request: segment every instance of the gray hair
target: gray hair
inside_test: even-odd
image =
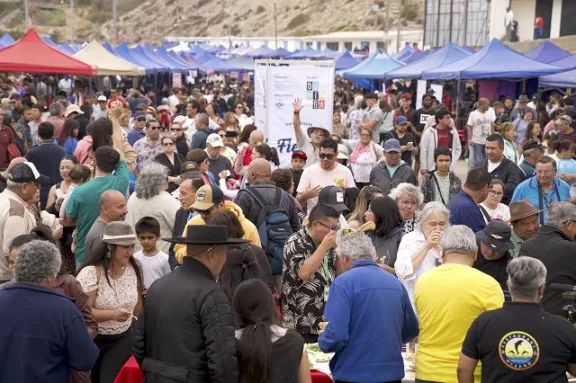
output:
[[[442,240],[442,247],[444,254],[457,253],[469,255],[475,255],[478,250],[477,240],[475,234],[468,226],[460,225],[455,225],[448,228]]]
[[[576,205],[565,201],[554,203],[548,207],[546,217],[546,224],[555,228],[562,229],[562,225],[567,221],[576,220]]]
[[[7,179],[6,184],[7,185],[6,188],[12,191],[14,191],[18,190],[23,186],[27,184],[26,182],[16,182],[9,179]]]
[[[535,149],[529,149],[525,151],[523,151],[523,155],[525,158],[528,157],[533,156],[531,155],[535,154],[541,150],[537,148],[533,148]]]
[[[401,196],[405,194],[411,197],[417,204],[417,206],[421,206],[424,198],[422,193],[418,187],[410,183],[404,183],[401,183],[390,191],[389,196],[396,202]]]
[[[42,240],[33,240],[20,248],[15,265],[15,281],[20,282],[38,283],[57,275],[61,266],[61,256],[58,249],[50,242]]]
[[[201,124],[207,126],[209,125],[209,118],[207,114],[205,113],[200,113],[196,116],[195,120],[196,124]]]
[[[336,254],[337,258],[346,257],[356,260],[376,260],[376,251],[369,237],[362,233],[351,233],[344,236],[339,240],[336,250]]]
[[[429,217],[433,214],[439,213],[444,215],[448,220],[450,213],[444,204],[440,202],[432,201],[424,205],[420,212],[418,216],[419,223],[425,222]]]
[[[538,288],[544,284],[546,280],[547,270],[543,263],[539,260],[535,258],[525,256],[521,256],[510,261],[507,266],[507,271],[508,277],[507,284],[512,297],[516,297],[533,298],[537,297],[538,292]]]
[[[153,162],[145,166],[140,173],[140,178],[136,186],[135,191],[137,198],[149,199],[158,195],[166,189],[168,172],[168,168],[158,163]]]
[[[49,112],[51,116],[61,116],[63,112],[62,109],[62,105],[58,102],[54,102],[50,107]]]

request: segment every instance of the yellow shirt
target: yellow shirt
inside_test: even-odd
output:
[[[238,218],[243,229],[244,233],[243,239],[248,240],[257,246],[261,247],[261,244],[257,228],[253,223],[246,219],[240,207],[231,201],[225,201],[225,209],[234,212]],[[181,263],[183,258],[186,254],[186,244],[176,244],[174,248],[175,256],[178,262]],[[199,214],[188,221],[181,236],[186,237],[187,229],[189,225],[205,225],[206,223]]]
[[[416,284],[414,293],[416,310],[420,325],[419,341],[416,356],[416,378],[421,379],[448,383],[457,382],[457,364],[465,336],[472,322],[483,312],[496,309],[502,307],[504,300],[502,289],[495,279],[469,266],[458,264],[446,264],[438,267],[421,276]],[[475,381],[480,381],[480,367],[477,367]]]

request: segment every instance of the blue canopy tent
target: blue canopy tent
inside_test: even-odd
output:
[[[172,51],[166,51],[166,54],[174,59],[178,62],[181,62],[188,66],[191,70],[196,70],[200,68],[199,63],[195,61],[191,56],[187,59],[184,58]]]
[[[274,57],[282,57],[280,58],[286,57],[292,54],[294,52],[291,52],[283,48],[278,48],[276,51],[276,56]]]
[[[204,52],[192,56],[193,59],[200,64],[205,62],[215,57],[214,55]]]
[[[76,52],[76,50],[71,46],[67,43],[64,43],[57,47],[65,53],[70,55],[74,55]]]
[[[464,44],[459,47],[466,51],[470,53],[475,53],[476,51],[476,50],[469,46]]]
[[[201,44],[199,47],[203,50],[208,53],[216,54],[216,53],[220,52],[220,47],[217,47],[211,46],[207,44]]]
[[[306,48],[306,49],[296,52],[288,56],[287,57],[287,58],[292,59],[313,58],[318,53],[317,51],[311,48]]]
[[[265,45],[264,45],[259,48],[253,50],[246,53],[246,56],[254,58],[263,57],[275,57],[276,51],[270,48]]]
[[[405,58],[414,52],[414,49],[408,45],[405,45],[399,52],[392,56],[394,59],[402,61],[403,58]]]
[[[166,67],[170,72],[174,72],[183,71],[188,69],[181,65],[177,64],[164,60],[155,53],[151,48],[147,48],[146,46],[138,45],[133,50],[158,65]]]
[[[571,54],[554,44],[548,41],[545,41],[539,45],[528,52],[524,54],[524,56],[536,61],[547,64],[549,64],[567,57]]]
[[[154,74],[157,70],[154,65],[154,64],[147,60],[139,61],[142,59],[139,57],[135,57],[128,46],[125,44],[120,44],[115,48],[113,53],[133,64],[140,67],[144,68],[146,74]]]
[[[349,51],[346,50],[335,62],[335,68],[337,71],[349,69],[355,66],[360,62],[352,56]]]
[[[229,71],[245,72],[246,71],[253,71],[255,70],[255,66],[253,60],[238,57],[237,58],[233,58],[226,61],[225,60],[225,64]]]
[[[569,71],[551,75],[541,76],[539,79],[539,87],[551,87],[572,88],[576,88],[576,70]]]
[[[212,57],[212,58],[200,64],[200,69],[204,70],[205,71],[212,70],[216,72],[225,72],[229,71],[229,69],[224,61],[216,57]]]
[[[53,41],[50,37],[42,37],[42,40],[49,45],[55,48],[59,49],[59,48],[58,44]]]
[[[449,65],[423,72],[422,78],[428,80],[480,79],[525,79],[538,77],[544,75],[565,71],[565,69],[532,60],[506,46],[497,39],[494,39],[479,51]]]
[[[107,42],[103,42],[105,43],[101,44],[103,47],[111,53],[115,53],[114,50],[114,48]]]
[[[155,68],[157,72],[170,72],[171,69],[166,63],[158,62],[147,57],[140,46],[133,48],[129,48],[131,53],[134,58],[141,62],[146,63],[150,66]]]
[[[364,66],[364,61],[355,67],[343,72],[344,79],[385,79],[388,72],[395,70],[405,65],[405,64],[389,56],[385,53],[377,53],[377,54],[370,56]]]
[[[186,70],[195,69],[199,68],[198,67],[198,66],[191,63],[182,59],[176,55],[172,55],[163,47],[161,47],[157,49],[156,54],[166,62],[170,62],[176,65],[181,67]]]
[[[407,64],[409,64],[420,60],[427,56],[430,52],[429,50],[424,50],[426,51],[415,51],[408,56],[399,61],[401,61]]]
[[[195,46],[192,46],[188,52],[188,53],[195,54],[205,53],[206,51],[203,49],[198,45],[193,45]]]
[[[10,34],[6,33],[0,38],[0,47],[6,47],[11,45],[15,43],[15,41]]]
[[[388,79],[393,79],[397,78],[402,79],[419,79],[424,71],[443,67],[471,55],[471,53],[458,46],[459,45],[451,43],[430,54],[424,58],[418,61],[388,73],[386,77]]]
[[[550,63],[550,65],[561,67],[566,69],[567,70],[572,69],[576,69],[576,55],[570,55],[563,58],[561,59]]]
[[[332,59],[336,59],[340,57],[341,55],[342,54],[338,52],[330,49],[328,48],[326,48],[320,52],[319,52],[313,57],[319,58]]]

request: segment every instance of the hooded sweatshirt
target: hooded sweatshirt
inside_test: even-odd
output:
[[[240,207],[231,201],[225,201],[224,203],[225,209],[236,214],[236,215],[239,220],[245,234],[244,233],[243,239],[248,240],[256,246],[261,247],[261,244],[258,232],[256,226],[245,217]],[[181,236],[186,237],[186,233],[189,225],[205,225],[206,223],[200,215],[197,215],[190,219],[187,223]],[[174,248],[175,255],[178,262],[181,263],[183,258],[186,254],[186,244],[176,244]]]

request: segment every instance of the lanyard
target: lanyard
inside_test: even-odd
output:
[[[541,186],[537,180],[538,188],[538,193],[539,203],[538,210],[544,210],[543,207],[543,201],[544,197],[543,192]],[[555,183],[553,181],[553,187],[552,187],[556,195],[557,201],[555,202],[560,202],[561,200],[560,195]],[[540,219],[540,224],[544,225],[544,215],[542,211],[540,214],[539,221]],[[545,206],[547,210],[549,204],[551,204],[547,201],[548,199],[548,194],[546,192],[546,204]]]

